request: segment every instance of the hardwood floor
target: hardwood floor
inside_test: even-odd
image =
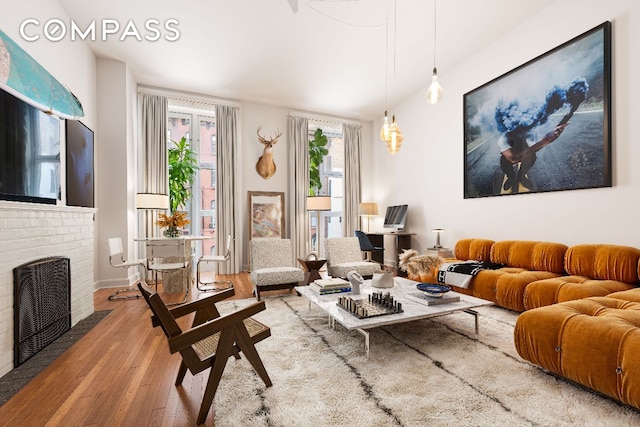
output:
[[[180,355],[169,353],[165,336],[159,328],[151,328],[150,311],[143,299],[119,301],[107,300],[113,289],[101,289],[94,293],[94,305],[96,311],[109,309],[113,311],[86,335],[39,374],[0,409],[0,425],[25,426],[194,426],[209,371],[193,376],[188,372],[180,388],[174,385],[180,361]],[[252,286],[247,272],[236,275],[221,275],[217,277],[233,280],[237,299],[252,298]],[[194,285],[189,299],[205,297],[211,293],[200,293]],[[204,425],[214,426],[215,402]],[[278,293],[288,294],[287,290],[267,292],[265,296]]]

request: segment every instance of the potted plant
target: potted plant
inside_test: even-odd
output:
[[[317,196],[322,187],[322,183],[320,175],[320,166],[328,153],[328,149],[326,148],[328,141],[327,137],[324,135],[322,129],[318,128],[314,133],[314,139],[309,141],[309,175],[310,179],[309,186],[309,196]]]
[[[166,214],[159,214],[159,218],[156,222],[157,225],[165,229],[162,234],[166,237],[179,237],[182,233],[182,228],[189,224],[190,222],[186,217],[188,212],[174,212],[168,215]]]
[[[168,151],[169,181],[170,215],[162,214],[156,224],[166,229],[163,234],[168,237],[177,237],[183,232],[180,230],[191,222],[186,218],[188,212],[181,212],[180,209],[184,209],[192,194],[192,187],[196,172],[199,168],[198,161],[195,151],[191,149],[186,137],[182,137],[179,141],[171,141],[172,145]]]

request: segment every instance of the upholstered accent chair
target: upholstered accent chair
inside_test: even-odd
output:
[[[373,262],[363,261],[358,238],[356,237],[341,237],[339,238],[330,238],[325,240],[325,248],[327,263],[328,274],[333,277],[345,278],[350,271],[356,271],[365,278],[371,278],[374,273],[382,271],[379,263]]]
[[[292,252],[291,240],[287,239],[262,239],[262,240],[250,240],[250,267],[251,271],[250,276],[254,285],[256,298],[260,301],[260,290],[292,289],[305,279],[304,273],[301,268],[292,266],[294,260]]]

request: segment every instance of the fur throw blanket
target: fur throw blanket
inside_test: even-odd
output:
[[[399,266],[402,271],[407,273],[408,277],[413,280],[428,281],[436,282],[437,278],[438,267],[443,263],[444,259],[438,256],[424,254],[420,255],[417,251],[413,249],[405,250],[399,255]]]

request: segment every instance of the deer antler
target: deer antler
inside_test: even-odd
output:
[[[278,130],[276,131],[276,135],[272,138],[267,140],[265,137],[261,136],[260,133],[261,127],[258,127],[257,132],[258,137],[260,142],[265,145],[272,145],[278,142],[278,138],[283,134]]]

